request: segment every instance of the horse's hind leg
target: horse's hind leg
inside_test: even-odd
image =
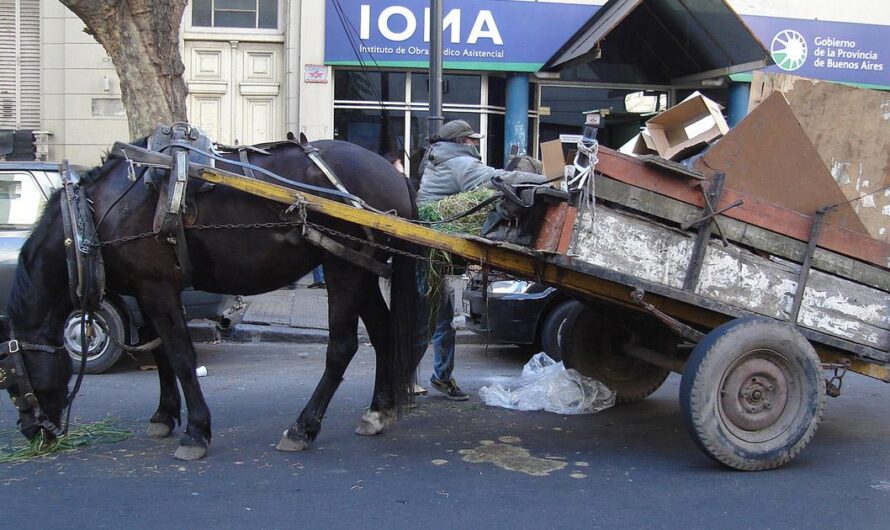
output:
[[[179,292],[170,285],[159,282],[153,282],[147,287],[148,293],[142,293],[139,298],[141,304],[163,343],[163,350],[158,355],[166,354],[166,359],[179,382],[186,402],[188,423],[174,456],[181,460],[196,460],[205,456],[211,438],[210,421],[210,411],[204,399],[196,373],[196,354],[188,333]],[[163,393],[166,379],[170,376],[160,374],[162,362],[158,364]]]
[[[367,436],[377,435],[396,420],[397,412],[392,385],[387,376],[391,359],[391,348],[389,332],[389,310],[380,291],[377,278],[373,276],[366,289],[369,294],[364,299],[361,309],[360,315],[368,332],[371,343],[374,348],[376,357],[375,385],[370,408],[362,416],[359,424],[355,430],[356,434]]]
[[[343,261],[337,260],[325,267],[325,278],[328,290],[329,338],[326,356],[325,370],[312,396],[294,424],[284,432],[276,448],[281,451],[299,451],[308,449],[320,431],[322,418],[336,390],[339,386],[346,368],[358,349],[357,331],[360,299],[368,294],[362,291],[362,279],[366,273]]]

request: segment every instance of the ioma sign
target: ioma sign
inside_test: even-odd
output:
[[[596,12],[597,6],[496,0],[453,0],[445,2],[443,25],[443,52],[446,68],[535,72]],[[325,63],[332,65],[370,65],[412,67],[428,67],[430,32],[430,13],[428,0],[406,0],[387,2],[364,0],[339,0],[342,11],[327,0],[326,21]]]

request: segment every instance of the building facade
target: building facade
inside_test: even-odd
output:
[[[191,0],[182,20],[181,47],[187,85],[189,118],[222,144],[254,143],[283,138],[287,132],[303,132],[311,139],[336,138],[354,142],[379,152],[400,151],[415,165],[427,131],[429,2],[418,0]],[[539,142],[578,130],[582,110],[609,108],[612,113],[603,142],[615,147],[634,134],[647,116],[698,88],[729,105],[732,84],[745,84],[745,74],[678,84],[616,83],[605,77],[589,79],[579,72],[540,72],[541,68],[606,0],[525,1],[521,0],[446,0],[444,42],[445,61],[444,114],[447,119],[462,118],[487,135],[481,147],[487,163],[502,165],[506,145],[515,140],[533,154]],[[44,158],[93,165],[114,141],[129,136],[116,71],[104,51],[83,29],[83,23],[56,0],[0,0],[0,128],[45,130]],[[890,88],[890,9],[884,0],[851,0],[842,4],[831,0],[727,0],[776,61],[770,70],[882,89]]]

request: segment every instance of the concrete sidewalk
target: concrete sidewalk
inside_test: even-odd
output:
[[[327,291],[323,289],[308,289],[309,280],[305,278],[292,289],[283,289],[259,295],[244,297],[245,308],[232,317],[233,324],[229,329],[220,333],[218,339],[229,342],[248,343],[277,342],[306,343],[328,343],[328,334]],[[484,338],[465,329],[463,315],[457,315],[454,322],[457,333],[457,343],[484,343]],[[364,325],[359,321],[359,340],[365,343],[369,340]],[[462,307],[457,303],[455,309]]]

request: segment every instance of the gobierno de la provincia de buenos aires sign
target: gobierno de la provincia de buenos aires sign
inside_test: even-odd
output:
[[[890,55],[890,26],[866,24],[756,16],[746,16],[742,18],[768,49],[775,63],[769,70],[788,73],[804,77],[862,85],[878,88],[890,88],[890,66],[886,63]]]

